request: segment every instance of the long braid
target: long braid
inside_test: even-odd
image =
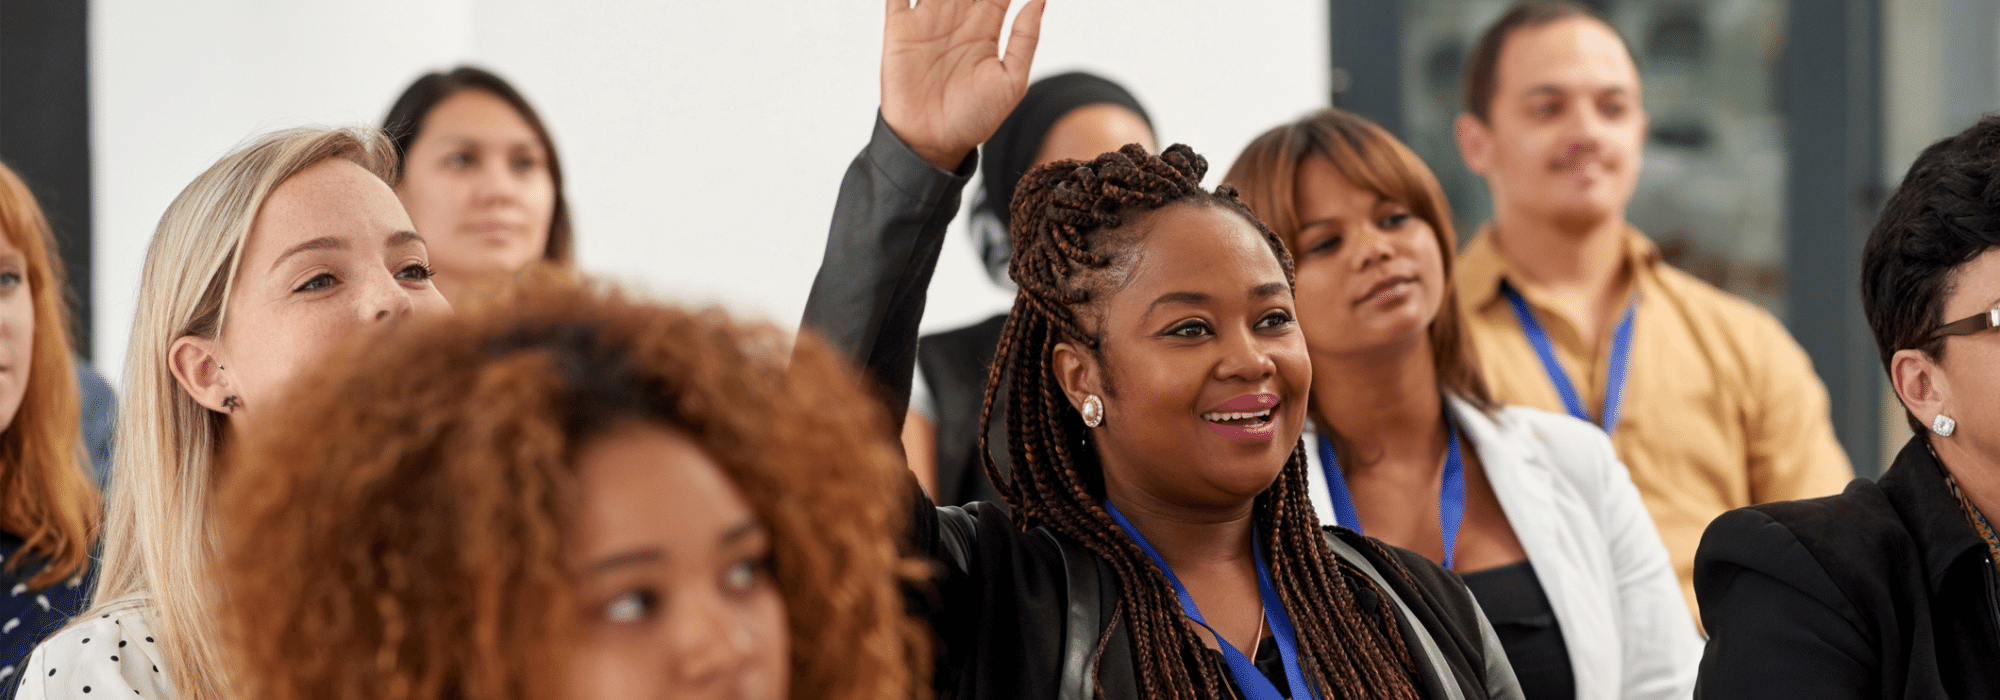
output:
[[[1212,193],[1199,187],[1208,162],[1183,144],[1172,146],[1157,157],[1134,144],[1090,161],[1061,161],[1028,173],[1018,186],[1011,213],[1014,252],[1009,271],[1019,291],[997,347],[984,395],[980,425],[988,425],[1004,386],[1011,473],[1003,475],[990,455],[987,432],[980,432],[980,451],[990,478],[1011,507],[1016,524],[1024,530],[1042,525],[1073,539],[1109,564],[1122,596],[1113,623],[1126,623],[1141,697],[1184,699],[1223,698],[1228,680],[1210,660],[1201,638],[1187,621],[1165,575],[1103,509],[1104,488],[1098,455],[1086,442],[1088,432],[1049,368],[1055,346],[1068,341],[1102,358],[1101,320],[1092,315],[1119,284],[1120,267],[1141,237],[1126,220],[1172,204],[1214,205],[1238,213],[1261,231],[1292,282],[1293,265],[1281,242],[1225,186]],[[1415,698],[1412,658],[1394,623],[1386,593],[1374,590],[1375,610],[1361,611],[1353,585],[1374,588],[1366,576],[1333,555],[1308,501],[1304,448],[1296,448],[1276,482],[1256,499],[1252,512],[1269,557],[1273,582],[1298,631],[1302,664],[1325,698]],[[1100,636],[1099,654],[1112,630]]]

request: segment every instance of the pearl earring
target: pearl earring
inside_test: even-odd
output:
[[[1101,399],[1096,395],[1092,394],[1086,398],[1080,410],[1081,417],[1086,426],[1094,428],[1102,424],[1104,410]]]
[[[1940,436],[1948,437],[1954,433],[1956,425],[1955,421],[1951,418],[1942,414],[1938,414],[1934,419],[1931,426],[1933,432]]]

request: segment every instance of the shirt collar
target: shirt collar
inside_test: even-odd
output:
[[[1518,269],[1502,255],[1494,241],[1494,224],[1489,222],[1482,225],[1473,238],[1466,243],[1457,261],[1457,268],[1454,273],[1461,288],[1469,291],[1469,295],[1461,300],[1471,309],[1481,309],[1501,299],[1501,283],[1519,276]],[[1639,277],[1647,277],[1661,261],[1660,253],[1654,243],[1635,227],[1628,223],[1624,227],[1625,258]]]
[[[1886,473],[1878,480],[1878,484],[1902,516],[1922,553],[1928,582],[1934,594],[1952,568],[1970,552],[1984,554],[1987,545],[1964,516],[1946,481],[1944,466],[1931,454],[1925,435],[1916,435],[1906,444]]]

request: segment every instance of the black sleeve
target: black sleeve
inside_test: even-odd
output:
[[[913,152],[877,114],[870,142],[851,163],[842,180],[823,259],[807,301],[802,327],[821,334],[834,348],[871,377],[899,427],[906,409],[925,299],[947,226],[956,213],[961,191],[976,166],[976,155],[969,155],[956,173],[944,173]],[[974,527],[962,512],[938,510],[912,477],[909,481],[911,515],[910,543],[913,553],[941,563],[946,572],[962,575],[969,567],[967,551]]]
[[[1327,532],[1362,554],[1410,609],[1414,619],[1397,618],[1395,622],[1417,667],[1414,679],[1422,696],[1430,698],[1450,697],[1445,687],[1447,675],[1456,680],[1460,697],[1480,699],[1493,698],[1512,700],[1522,697],[1516,677],[1473,596],[1458,575],[1413,552],[1389,545],[1344,528],[1328,527]],[[1419,647],[1413,627],[1423,627],[1437,644],[1447,668],[1434,668]],[[1352,580],[1361,609],[1371,610],[1376,604],[1361,579]]]
[[[876,385],[898,431],[907,409],[920,325],[928,290],[948,224],[956,215],[962,190],[976,166],[976,153],[968,156],[955,173],[946,173],[931,165],[900,140],[878,114],[870,143],[850,165],[842,181],[824,256],[806,304],[802,327],[819,333],[866,373]]]
[[[1697,551],[1695,585],[1701,616],[1709,637],[1701,664],[1695,694],[1697,698],[1716,699],[1790,697],[1833,698],[1877,697],[1873,647],[1849,600],[1819,562],[1788,527],[1757,509],[1739,509],[1720,516],[1708,526]]]

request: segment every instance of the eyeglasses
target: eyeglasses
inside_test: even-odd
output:
[[[2000,326],[2000,306],[1978,314],[1942,325],[1932,331],[1924,342],[1928,342],[1951,336],[1969,335]]]

